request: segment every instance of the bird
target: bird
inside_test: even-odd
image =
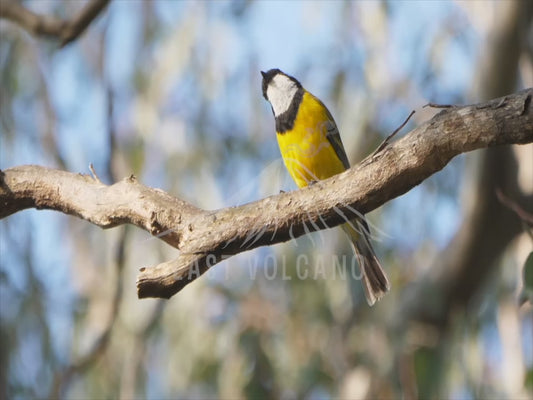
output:
[[[350,166],[337,126],[331,114],[323,102],[305,89],[297,79],[276,68],[262,72],[262,95],[270,104],[274,115],[277,140],[284,163],[293,180],[299,188],[304,187],[347,170]],[[360,266],[363,287],[367,303],[371,306],[390,290],[390,284],[386,274],[381,265],[370,242],[370,231],[364,215],[359,216],[341,226],[350,239],[353,249]]]

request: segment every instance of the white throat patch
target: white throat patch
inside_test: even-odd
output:
[[[298,86],[290,79],[286,75],[278,74],[270,82],[267,89],[267,97],[272,106],[275,116],[278,116],[287,111],[292,101],[298,90]]]

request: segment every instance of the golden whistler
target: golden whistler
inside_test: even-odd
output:
[[[284,73],[278,69],[272,69],[266,72],[261,72],[263,77],[262,87],[263,95],[271,105],[275,119],[277,138],[283,160],[288,171],[298,187],[304,187],[316,181],[328,178],[344,171],[350,167],[339,132],[330,112],[320,100],[303,88],[295,78]],[[361,269],[363,286],[367,301],[371,306],[386,293],[390,287],[387,277],[377,258],[370,242],[368,224],[362,215],[340,226],[350,238]]]

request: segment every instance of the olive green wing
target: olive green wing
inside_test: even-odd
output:
[[[327,115],[329,119],[326,125],[327,132],[326,137],[333,148],[338,157],[341,161],[343,165],[346,169],[350,168],[350,164],[345,151],[338,129],[330,113],[327,109]]]

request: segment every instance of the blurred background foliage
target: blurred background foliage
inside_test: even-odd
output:
[[[48,211],[27,210],[0,222],[1,357],[0,386],[3,398],[350,398],[531,398],[533,394],[533,323],[531,302],[519,302],[524,262],[532,249],[532,239],[517,216],[495,199],[497,187],[514,202],[533,196],[532,145],[485,151],[462,156],[416,188],[368,215],[377,236],[376,249],[391,277],[392,291],[372,309],[364,301],[360,284],[334,262],[352,257],[348,242],[337,230],[322,231],[290,242],[241,254],[220,264],[168,301],[136,299],[135,281],[138,268],[175,257],[176,250],[137,229],[125,226],[105,232],[81,220]],[[532,2],[403,2],[135,1],[115,0],[107,7],[80,38],[61,49],[56,40],[34,37],[12,22],[0,20],[1,110],[1,168],[30,163],[87,173],[89,162],[108,184],[134,173],[146,185],[158,187],[203,208],[214,209],[250,201],[295,188],[283,168],[275,139],[273,115],[261,95],[259,71],[277,67],[294,76],[326,103],[337,121],[352,164],[367,155],[415,109],[410,128],[430,118],[437,111],[421,107],[429,101],[444,104],[478,102],[533,85]],[[84,6],[84,1],[27,0],[22,5],[38,13],[67,18]]]

